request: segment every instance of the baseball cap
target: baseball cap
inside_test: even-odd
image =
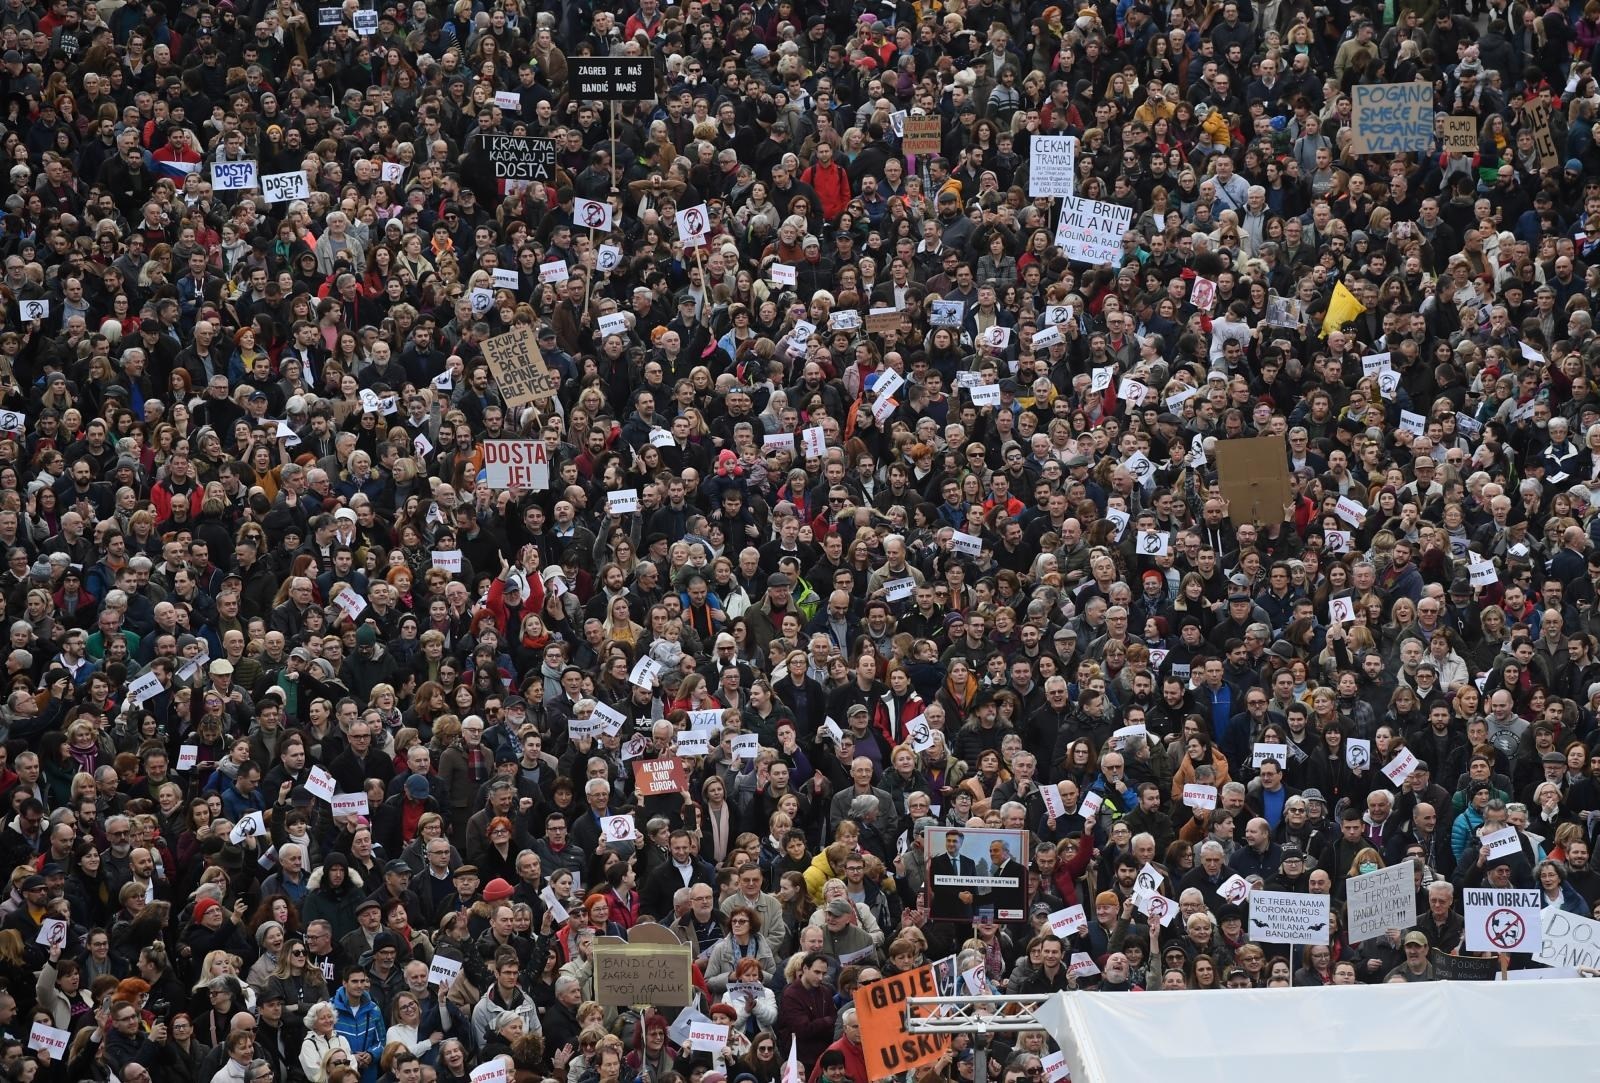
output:
[[[1411,930],[1404,935],[1402,945],[1408,947],[1413,945],[1417,945],[1426,948],[1429,943],[1427,937],[1421,932],[1417,930]]]

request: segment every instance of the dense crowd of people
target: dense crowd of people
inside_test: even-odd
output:
[[[1476,17],[1433,2],[1119,0],[1066,7],[978,0],[691,3],[297,5],[285,0],[9,0],[0,9],[0,129],[11,181],[0,217],[0,590],[9,638],[0,722],[0,1072],[16,1083],[461,1083],[502,1078],[567,1083],[779,1083],[792,1048],[808,1081],[868,1083],[854,991],[931,962],[989,992],[1232,988],[1434,980],[1463,944],[1465,888],[1537,887],[1546,905],[1590,917],[1600,897],[1591,851],[1600,804],[1600,394],[1597,389],[1600,218],[1600,6],[1493,0]],[[618,1005],[595,981],[595,954],[649,920],[672,929],[693,956],[691,1004]],[[1060,198],[1031,196],[1034,139],[1076,136],[1075,194],[1132,209],[1116,261],[1089,264],[1063,250]],[[1427,152],[1355,154],[1353,87],[1431,83],[1437,136]],[[1417,879],[1418,924],[1353,943],[1342,920],[1348,880],[1410,859]],[[1326,946],[1253,941],[1246,888],[1329,895],[1334,924]],[[569,68],[600,55],[649,59],[655,90],[638,102],[575,96]],[[1266,485],[1288,480],[1281,507],[1236,509],[1217,449],[1264,436]],[[488,441],[543,441],[548,485],[490,485]],[[1033,1031],[989,1051],[1000,1083],[1037,1083],[1051,1038]],[[489,364],[505,334],[532,336],[550,384]],[[919,1081],[971,1080],[975,1051],[959,1036]],[[520,165],[485,152],[503,134],[550,140]],[[609,231],[576,227],[576,200],[609,204]],[[687,1040],[691,1019],[727,1026],[723,1048]],[[1518,844],[1492,860],[1481,838],[1510,825]],[[707,233],[683,236],[678,212],[705,206]],[[1470,117],[1475,147],[1445,138]]]

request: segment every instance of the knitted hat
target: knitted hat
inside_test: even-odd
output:
[[[196,903],[193,913],[193,920],[197,925],[211,910],[220,908],[220,903],[213,898],[205,897]]]

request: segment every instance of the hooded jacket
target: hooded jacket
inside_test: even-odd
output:
[[[312,872],[307,883],[307,891],[301,908],[302,918],[307,923],[318,918],[329,921],[333,928],[333,938],[336,943],[358,927],[356,915],[359,904],[365,896],[363,880],[357,871],[349,866],[342,854],[330,854],[323,865]],[[325,883],[326,871],[334,865],[342,866],[346,872],[346,881],[341,887],[335,888]]]

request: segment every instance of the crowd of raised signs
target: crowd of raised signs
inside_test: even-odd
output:
[[[11,0],[0,12],[0,128],[11,181],[0,216],[0,587],[8,639],[0,727],[0,1072],[7,1083],[726,1083],[876,1079],[895,1052],[853,994],[931,964],[942,992],[1205,989],[1475,978],[1592,966],[1600,781],[1600,396],[1595,385],[1600,188],[1594,6],[1493,1],[1474,17],[1444,3],[1090,2],[1078,8],[971,1],[495,4]],[[999,1083],[1060,1076],[1038,1031],[990,1050]],[[923,1083],[972,1078],[973,1052],[963,1037],[909,1066]]]

